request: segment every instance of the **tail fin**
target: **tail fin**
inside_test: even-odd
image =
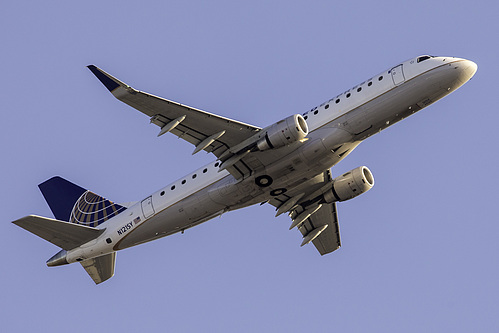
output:
[[[106,229],[99,229],[47,218],[38,216],[30,215],[12,222],[13,223],[63,249],[46,261],[48,267],[68,264],[66,257],[68,251],[99,237]],[[102,256],[85,260],[80,262],[83,267],[97,285],[98,284],[110,278],[114,275],[116,251]]]
[[[56,176],[40,184],[39,188],[48,204],[56,219],[86,226],[96,227],[102,223],[124,211],[126,208],[118,204],[116,204],[98,195],[68,181],[58,176]]]

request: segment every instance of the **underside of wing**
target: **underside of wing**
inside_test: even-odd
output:
[[[149,117],[150,121],[161,128],[158,136],[170,132],[195,145],[194,154],[202,150],[213,153],[216,157],[220,157],[229,149],[239,144],[261,130],[261,128],[223,117],[150,94],[136,90],[95,66],[87,66],[92,72],[117,99],[140,111]]]
[[[288,213],[292,220],[291,229],[297,227],[303,237],[302,246],[312,242],[322,256],[338,249],[341,245],[337,212],[336,203],[326,203],[321,200],[322,196],[322,190],[330,184],[332,180],[330,170],[326,170],[325,172],[309,180],[304,180],[297,185],[291,188],[285,193],[275,197],[268,202],[276,208],[277,212],[276,216],[284,213]]]
[[[332,252],[340,248],[341,245],[338,220],[336,207],[336,203],[329,204],[323,204],[319,210],[312,215],[299,227],[299,231],[301,232],[304,238],[315,230],[319,230],[326,226],[312,242],[322,256],[323,255]]]
[[[92,72],[117,99],[138,110],[149,117],[151,122],[161,128],[157,136],[170,132],[194,145],[193,154],[203,150],[214,154],[220,160],[220,170],[226,170],[237,179],[245,178],[262,169],[267,165],[295,150],[300,142],[276,149],[271,149],[264,151],[257,150],[258,142],[268,138],[261,128],[217,115],[137,90],[133,88],[93,65],[87,66]]]
[[[300,114],[291,116],[265,128],[265,129],[220,116],[185,105],[137,90],[119,80],[93,65],[87,66],[92,72],[117,99],[138,110],[149,117],[151,122],[161,128],[157,136],[170,132],[194,145],[193,155],[202,150],[215,154],[220,163],[220,170],[226,170],[238,180],[252,175],[263,169],[268,165],[296,150],[304,141],[295,135],[291,135],[286,131],[295,129],[302,134],[307,135],[308,129],[305,121]],[[275,148],[268,136],[269,131],[277,137],[281,134],[283,145]],[[281,139],[275,139],[280,144]]]

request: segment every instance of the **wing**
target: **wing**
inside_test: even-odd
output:
[[[322,189],[330,183],[332,179],[330,170],[326,170],[325,172],[309,180],[303,182],[298,186],[293,188],[284,194],[273,198],[269,203],[277,208],[277,216],[288,211],[292,220],[291,229],[297,226],[303,237],[302,246],[312,242],[322,256],[338,249],[341,245],[337,212],[335,203],[321,203],[322,193]]]
[[[305,239],[311,233],[315,230],[321,230],[324,226],[328,226],[315,238],[312,242],[322,256],[323,255],[332,252],[340,248],[341,245],[338,220],[336,207],[336,203],[330,204],[323,204],[320,209],[308,218],[299,228],[300,231]]]
[[[295,150],[300,142],[275,150],[260,151],[256,149],[257,141],[264,138],[265,132],[261,128],[223,117],[143,92],[136,90],[95,66],[87,66],[92,72],[116,98],[150,117],[150,122],[160,127],[159,136],[169,132],[195,145],[193,154],[202,150],[213,153],[221,162],[220,171],[225,169],[237,179],[245,178],[260,170],[264,169],[267,165]]]
[[[257,133],[261,128],[226,118],[140,91],[136,90],[95,66],[87,66],[92,72],[116,98],[150,117],[150,121],[161,128],[158,136],[168,132],[172,133],[196,146],[192,154],[202,150],[213,153],[218,159],[230,148],[235,146]]]

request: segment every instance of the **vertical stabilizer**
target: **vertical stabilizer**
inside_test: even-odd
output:
[[[87,190],[66,180],[58,176],[56,176],[38,185],[40,190],[56,219],[64,221],[68,221],[74,206],[77,201]]]
[[[56,176],[40,184],[39,187],[43,195],[56,219],[86,226],[96,227],[102,223],[115,216],[125,210],[126,208],[118,204],[116,204],[102,197],[60,177]]]

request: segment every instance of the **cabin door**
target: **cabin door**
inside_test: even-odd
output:
[[[145,218],[147,218],[153,215],[154,213],[154,209],[152,203],[152,197],[150,196],[142,201],[141,205],[142,207],[142,211]]]
[[[402,64],[395,67],[391,70],[392,78],[395,85],[397,86],[404,82],[405,80],[405,79],[403,71],[403,66]]]

